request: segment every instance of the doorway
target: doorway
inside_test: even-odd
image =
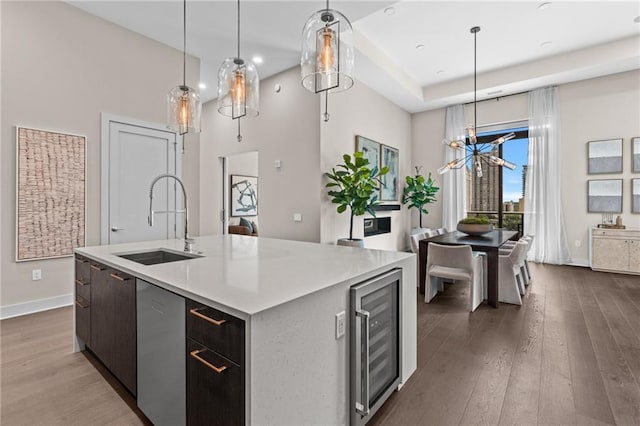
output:
[[[177,238],[176,214],[156,215],[153,228],[149,226],[147,220],[149,209],[149,191],[152,180],[160,174],[169,173],[181,177],[181,159],[180,155],[182,142],[174,132],[168,131],[165,125],[106,114],[102,114],[101,226],[101,244],[114,244],[130,242]],[[182,209],[182,197],[176,197],[176,181],[166,179],[157,183],[154,189],[153,209],[166,211]]]
[[[241,218],[253,223],[258,224],[258,196],[259,180],[258,159],[259,161],[258,151],[249,151],[251,152],[240,153],[222,157],[223,182],[222,201],[223,234],[229,233],[229,225],[238,225]]]

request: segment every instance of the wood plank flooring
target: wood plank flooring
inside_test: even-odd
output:
[[[584,268],[531,264],[534,278],[521,307],[502,304],[498,310],[483,305],[473,314],[467,313],[468,289],[460,285],[450,285],[429,304],[418,301],[418,370],[399,392],[395,392],[369,424],[374,425],[453,425],[457,424],[590,425],[640,425],[640,276],[600,273]],[[0,425],[143,425],[149,423],[135,407],[135,401],[91,356],[71,352],[72,308],[64,308],[3,321],[0,325],[1,340]]]
[[[369,424],[374,425],[453,425],[457,424],[588,425],[640,425],[640,276],[594,272],[586,268],[531,264],[533,279],[521,307],[502,304],[497,311],[483,304],[474,314],[466,312],[469,294],[466,286],[450,285],[429,304],[418,302],[418,370],[399,392],[395,392]]]

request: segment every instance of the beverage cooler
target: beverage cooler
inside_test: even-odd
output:
[[[401,304],[402,270],[397,268],[352,287],[350,291],[351,308],[350,317],[350,351],[351,363],[350,367],[351,425],[364,425],[371,418],[401,382],[401,325]]]

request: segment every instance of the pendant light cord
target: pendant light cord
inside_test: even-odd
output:
[[[474,131],[477,138],[477,30],[474,33]],[[479,27],[478,30],[479,32]]]
[[[326,3],[326,9],[328,12],[329,8],[329,0],[327,0]]]
[[[186,86],[186,0],[183,0],[183,86]]]
[[[240,0],[238,0],[237,3],[237,59],[240,59]]]

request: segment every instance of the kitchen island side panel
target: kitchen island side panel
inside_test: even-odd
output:
[[[349,340],[350,336],[349,287],[399,266],[403,271],[402,304],[402,380],[404,384],[416,369],[417,357],[416,256],[406,259],[252,316],[248,350],[251,367],[251,377],[248,386],[251,403],[249,410],[250,424],[348,424],[350,417],[349,379],[350,375]],[[346,313],[345,336],[336,340],[335,315],[343,311]]]

